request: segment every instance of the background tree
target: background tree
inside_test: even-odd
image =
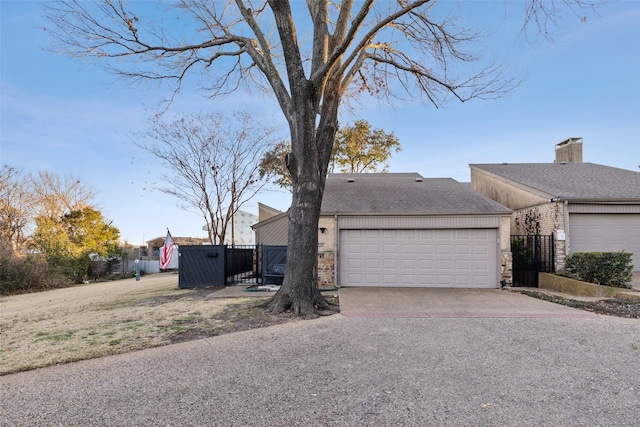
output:
[[[292,189],[292,185],[291,176],[285,162],[286,155],[291,151],[291,144],[287,141],[281,141],[275,145],[272,149],[266,152],[260,162],[259,167],[259,171],[261,179],[264,179],[269,176],[272,176],[274,180],[273,183],[283,188],[290,190]]]
[[[68,275],[78,281],[85,280],[89,272],[89,268],[92,257],[100,257],[106,259],[120,256],[118,241],[120,234],[119,230],[109,222],[105,220],[101,212],[91,207],[86,206],[80,209],[71,211],[58,218],[41,215],[36,220],[37,227],[34,236],[34,244],[36,248],[44,253],[49,263],[65,270]]]
[[[275,128],[266,127],[247,113],[237,113],[230,116],[219,114],[212,114],[196,116],[186,116],[170,122],[154,119],[144,139],[136,144],[159,159],[169,172],[163,181],[165,185],[159,188],[163,192],[179,199],[185,209],[194,208],[198,210],[208,225],[209,238],[212,244],[223,244],[229,231],[233,231],[233,217],[242,206],[256,195],[266,185],[266,181],[260,179],[259,163],[265,150],[273,145],[271,137],[275,132]]]
[[[364,120],[356,120],[354,125],[345,127],[338,130],[334,144],[332,157],[330,163],[330,171],[334,171],[336,167],[342,172],[347,173],[380,172],[388,172],[388,161],[393,152],[399,152],[401,148],[400,143],[393,133],[387,134],[381,129],[372,129],[369,123]]]
[[[329,165],[328,172],[334,172],[337,166],[341,172],[350,173],[377,172],[386,172],[388,168],[388,162],[393,152],[399,152],[401,148],[400,143],[393,133],[387,134],[381,129],[372,129],[369,123],[365,120],[357,120],[354,125],[341,128],[337,132]],[[273,183],[291,191],[292,183],[290,174],[285,162],[286,155],[291,151],[291,144],[286,141],[281,141],[271,150],[267,151],[261,161],[259,168],[261,177],[271,175],[275,177]]]
[[[45,216],[53,218],[59,217],[71,211],[80,209],[91,204],[91,202],[95,197],[95,191],[90,187],[85,185],[77,178],[71,175],[62,176],[56,173],[44,171],[40,171],[36,174],[30,176],[31,183],[33,190],[35,201],[36,216]]]
[[[317,288],[318,221],[328,167],[338,126],[338,112],[343,99],[352,94],[368,94],[386,100],[404,100],[432,102],[437,107],[452,97],[461,101],[501,96],[512,88],[501,67],[493,65],[473,67],[476,57],[471,49],[477,35],[466,30],[449,13],[464,11],[464,7],[439,9],[436,0],[364,1],[343,0],[336,3],[328,0],[306,1],[306,7],[296,2],[293,10],[288,0],[232,0],[227,3],[198,0],[181,0],[171,11],[163,7],[162,21],[149,14],[149,4],[104,1],[91,5],[80,1],[62,0],[50,6],[50,23],[63,51],[77,58],[111,59],[110,65],[119,67],[119,74],[137,79],[165,80],[173,84],[177,94],[185,77],[191,74],[204,80],[212,96],[225,94],[245,84],[269,90],[275,97],[289,126],[291,149],[287,164],[292,179],[292,201],[289,213],[289,246],[284,284],[268,305],[273,312],[280,312],[291,308],[295,314],[312,315],[330,307]],[[530,1],[524,2],[527,22],[546,25],[546,19],[557,10],[556,5],[583,5],[584,0]],[[173,18],[180,18],[180,29],[161,25]],[[298,38],[298,26],[311,36],[308,41]],[[189,19],[193,26],[187,31]]]
[[[18,252],[24,250],[28,241],[29,229],[33,219],[34,198],[32,185],[30,180],[25,178],[23,174],[15,168],[4,164],[0,170],[0,244],[11,252]]]

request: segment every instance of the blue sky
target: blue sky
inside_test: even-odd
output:
[[[487,37],[479,47],[486,54],[506,62],[514,76],[523,78],[522,84],[504,98],[489,101],[451,102],[438,110],[430,105],[403,105],[392,108],[364,101],[353,114],[342,117],[343,123],[365,118],[374,126],[396,134],[404,149],[390,160],[390,172],[418,172],[427,177],[451,177],[463,182],[469,181],[469,163],[534,162],[553,162],[555,144],[571,137],[584,137],[584,160],[636,171],[640,163],[640,1],[611,2],[598,10],[598,14],[588,14],[585,22],[568,13],[561,21],[553,44],[540,39],[526,42],[518,38],[519,17],[501,1],[479,2],[448,2],[453,6],[462,5],[476,10],[466,17],[470,24],[486,25]],[[145,130],[147,119],[158,111],[158,102],[168,94],[160,87],[143,85],[135,88],[105,71],[99,64],[82,62],[46,51],[50,43],[39,3],[0,0],[1,30],[1,98],[0,163],[18,167],[27,172],[47,171],[73,175],[97,192],[96,203],[121,232],[123,239],[136,244],[163,235],[168,226],[174,236],[204,237],[200,215],[178,208],[177,201],[152,188],[164,173],[154,160],[131,143],[132,134]],[[171,107],[170,113],[247,110],[256,111],[272,104],[241,94],[218,101],[209,100],[191,84]],[[248,203],[243,209],[257,214],[257,201],[285,210],[290,201],[287,192],[270,190]],[[276,122],[285,123],[276,107],[268,107],[264,113]],[[490,8],[494,15],[482,12]]]

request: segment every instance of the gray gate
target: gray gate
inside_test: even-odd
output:
[[[287,246],[262,245],[261,248],[262,255],[261,260],[262,284],[274,284],[281,285],[284,277],[284,270],[286,262]]]

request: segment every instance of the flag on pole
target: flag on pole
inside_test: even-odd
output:
[[[167,228],[167,233],[164,244],[160,252],[160,269],[167,269],[170,263],[172,256],[172,254],[175,243],[168,229]]]

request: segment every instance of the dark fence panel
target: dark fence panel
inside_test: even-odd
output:
[[[227,284],[237,283],[246,281],[255,278],[257,269],[255,268],[257,251],[256,250],[256,246],[251,245],[249,246],[228,246],[226,252],[226,269]]]
[[[239,283],[248,283],[281,284],[284,276],[287,246],[235,246],[213,245],[179,246],[179,288],[186,288],[224,286]]]
[[[262,280],[263,284],[282,284],[282,281],[284,273],[284,266],[286,263],[287,246],[262,245],[261,250],[262,254],[261,259],[261,264]]]
[[[179,288],[194,288],[201,287],[222,286],[226,286],[226,275],[225,271],[226,267],[225,258],[226,247],[222,245],[203,245],[185,246],[181,245],[179,248]]]
[[[531,287],[538,287],[538,273],[543,272],[555,272],[554,259],[554,240],[553,235],[511,235],[511,248],[513,256],[513,280],[514,286]]]

